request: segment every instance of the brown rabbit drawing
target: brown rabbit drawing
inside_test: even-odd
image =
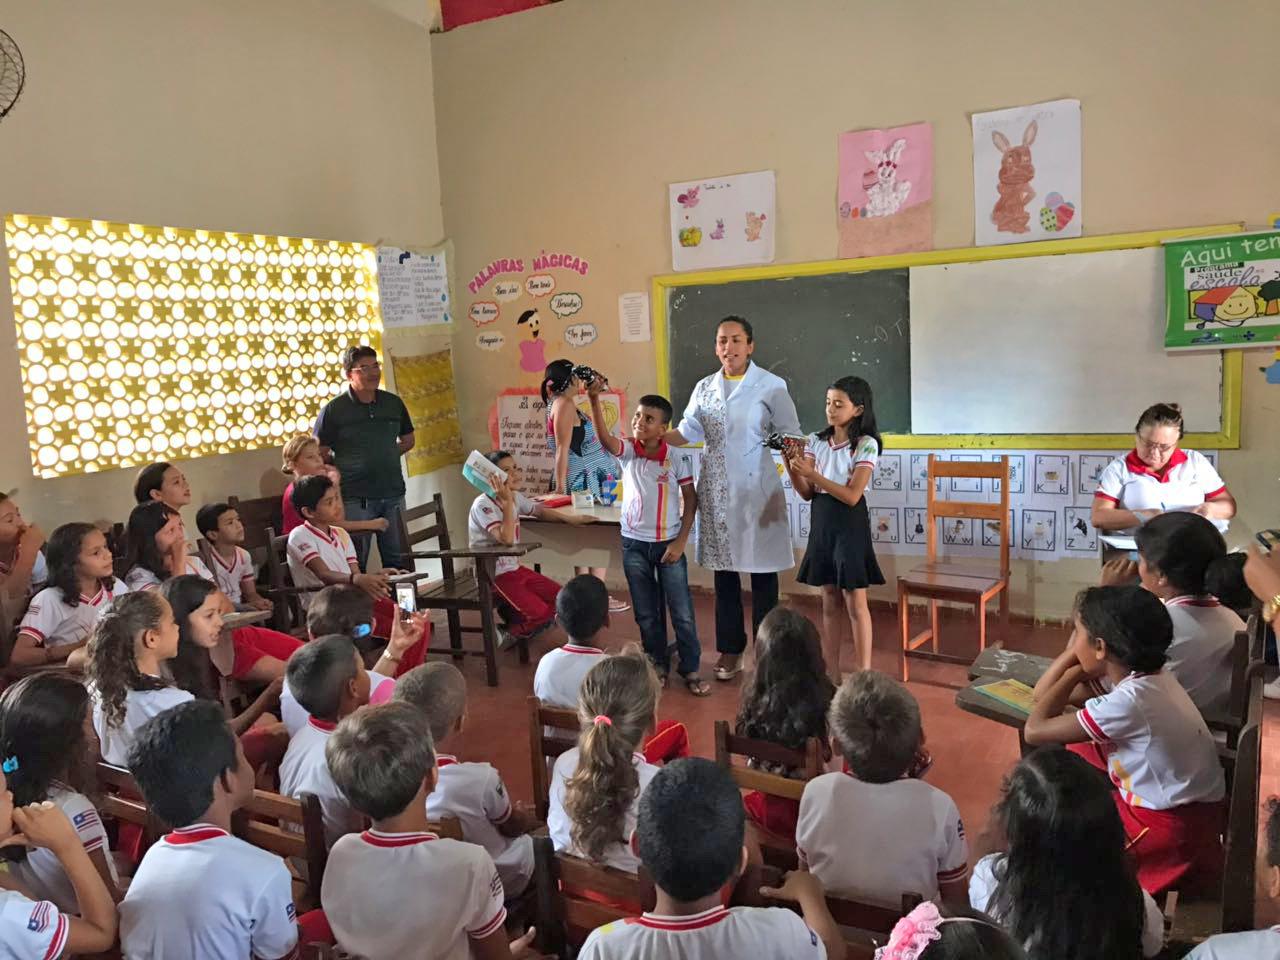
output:
[[[1035,175],[1030,148],[1038,133],[1038,123],[1033,119],[1026,128],[1020,146],[1011,146],[1006,136],[997,130],[992,133],[993,142],[1002,154],[997,187],[999,197],[991,213],[991,220],[999,232],[1028,233],[1029,215],[1025,207],[1035,195],[1030,183]]]

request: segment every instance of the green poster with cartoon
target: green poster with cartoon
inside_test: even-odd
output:
[[[1267,346],[1280,341],[1280,231],[1189,239],[1165,244],[1167,315],[1165,349],[1222,349]]]

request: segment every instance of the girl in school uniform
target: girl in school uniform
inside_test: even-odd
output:
[[[1108,773],[1115,788],[1114,801],[1124,826],[1128,850],[1136,862],[1139,884],[1154,896],[1176,887],[1185,890],[1216,881],[1221,872],[1222,850],[1219,838],[1224,816],[1225,783],[1214,740],[1195,704],[1171,672],[1163,670],[1174,635],[1169,614],[1159,599],[1139,586],[1104,586],[1085,589],[1076,599],[1071,646],[1051,666],[1037,688],[1040,692],[1027,720],[1024,733],[1028,744],[1067,743],[1086,760]],[[1101,682],[1110,692],[1090,698],[1090,681]],[[1066,710],[1073,701],[1081,705],[1078,713]]]
[[[834,684],[840,682],[839,654],[845,632],[851,632],[858,669],[870,669],[872,645],[872,622],[866,595],[866,587],[886,583],[874,553],[865,493],[883,446],[874,415],[872,391],[867,381],[858,377],[842,377],[828,388],[826,398],[827,428],[809,436],[803,452],[788,449],[783,460],[797,495],[813,503],[810,539],[797,576],[797,581],[822,588],[824,629],[823,646],[827,670]]]
[[[125,583],[130,591],[153,590],[170,577],[185,574],[195,575],[211,581],[216,579],[201,558],[187,551],[184,525],[180,515],[176,509],[160,500],[137,505],[130,514],[126,534],[126,566]],[[228,610],[232,609],[228,601]]]

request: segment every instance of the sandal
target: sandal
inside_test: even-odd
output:
[[[690,694],[696,697],[709,697],[712,691],[711,685],[694,672],[693,674],[684,675],[683,680]]]
[[[733,667],[729,667],[725,666],[723,660],[714,667],[714,675],[717,680],[722,681],[728,681],[742,672],[743,668],[740,656]]]

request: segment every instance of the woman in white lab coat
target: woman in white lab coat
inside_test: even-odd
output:
[[[696,384],[679,426],[665,435],[668,442],[680,445],[702,441],[705,445],[698,483],[698,520],[697,563],[714,571],[716,644],[720,657],[715,669],[715,678],[726,681],[741,672],[741,657],[746,647],[740,573],[751,573],[753,632],[778,599],[778,573],[795,565],[785,493],[770,450],[763,443],[771,432],[799,434],[799,424],[795,407],[784,380],[750,362],[755,348],[751,323],[737,316],[725,317],[716,330],[716,354],[723,368]]]

